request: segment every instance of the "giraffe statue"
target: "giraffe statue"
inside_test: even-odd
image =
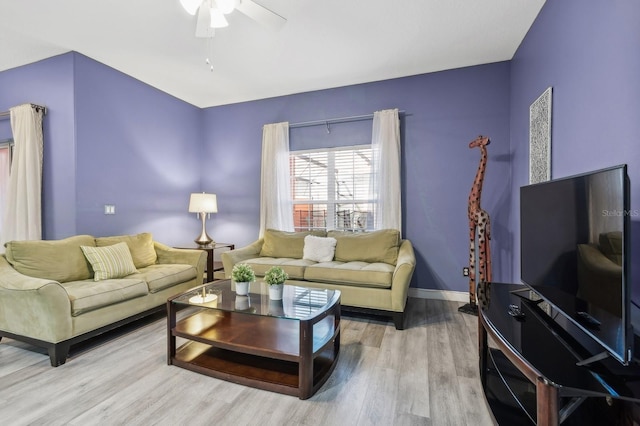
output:
[[[481,152],[481,156],[479,165],[471,190],[468,201],[468,213],[470,236],[469,288],[470,301],[469,306],[472,312],[476,312],[476,258],[475,254],[476,244],[476,231],[478,238],[478,247],[479,253],[478,257],[479,289],[479,299],[483,301],[487,301],[488,286],[492,280],[490,249],[490,218],[488,213],[482,209],[480,204],[482,188],[488,155],[486,146],[490,144],[490,138],[481,135],[475,139],[469,144],[469,148],[479,147]]]

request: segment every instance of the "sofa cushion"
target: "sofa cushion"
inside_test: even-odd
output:
[[[95,246],[94,237],[89,235],[79,235],[59,240],[11,241],[6,243],[6,258],[16,271],[28,276],[53,280],[61,283],[72,281],[88,279],[92,277],[92,272],[90,266],[79,246]]]
[[[258,258],[249,259],[242,262],[251,266],[255,272],[256,276],[263,277],[268,269],[269,269],[273,266],[280,266],[288,274],[290,279],[296,279],[300,280],[304,279],[304,271],[307,266],[315,264],[316,262],[309,260],[302,259],[284,258],[260,257]]]
[[[303,259],[310,260],[317,262],[328,262],[333,260],[335,252],[335,248],[337,241],[335,238],[329,237],[319,237],[312,235],[308,235],[304,237]]]
[[[345,262],[333,261],[314,264],[307,267],[304,274],[304,280],[311,281],[359,286],[390,288],[395,267],[386,263],[372,263],[356,261],[352,262]]]
[[[117,278],[121,278],[137,272],[128,247],[126,243],[122,242],[109,246],[102,247],[84,246],[80,246],[92,268],[94,273],[94,281]]]
[[[148,294],[147,284],[143,281],[139,279],[108,279],[110,280],[94,281],[87,280],[81,281],[72,281],[61,284],[65,289],[71,302],[72,316],[77,316],[90,311],[118,303],[138,297],[144,296]]]
[[[391,229],[386,229],[377,231],[357,233],[338,231],[329,231],[328,236],[337,239],[335,255],[335,260],[342,262],[360,261],[371,263],[384,263],[395,265],[397,261],[400,239],[399,231]]]
[[[326,231],[311,231],[293,232],[281,231],[270,229],[265,230],[263,245],[259,256],[277,258],[286,258],[303,259],[304,238],[308,235],[313,235],[322,237],[326,236]]]
[[[137,274],[133,274],[128,278],[139,278],[146,282],[150,293],[155,293],[178,284],[194,279],[197,275],[197,271],[194,266],[186,264],[158,264],[139,269]]]
[[[142,233],[135,235],[126,235],[120,236],[100,237],[95,239],[95,244],[97,247],[110,246],[120,242],[125,242],[128,246],[136,268],[142,268],[156,263],[157,257],[151,233]]]

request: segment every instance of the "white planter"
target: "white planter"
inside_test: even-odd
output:
[[[282,300],[283,294],[283,284],[275,284],[273,285],[269,285],[269,298],[272,300]]]
[[[236,294],[239,295],[247,295],[249,292],[249,287],[250,283],[248,282],[237,282],[235,283],[236,289]]]

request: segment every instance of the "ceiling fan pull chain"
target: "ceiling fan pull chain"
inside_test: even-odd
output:
[[[205,63],[210,66],[209,67],[210,72],[214,72],[213,61],[213,40],[214,39],[210,38],[206,40],[206,48],[205,46],[206,54]]]

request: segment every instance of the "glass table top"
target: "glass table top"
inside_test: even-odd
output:
[[[269,295],[269,285],[262,281],[257,281],[250,284],[249,294],[245,296],[237,295],[233,289],[230,280],[223,280],[206,284],[184,293],[174,298],[171,302],[183,305],[187,305],[228,312],[236,312],[255,315],[277,317],[285,319],[307,319],[327,310],[340,296],[340,291],[336,290],[313,288],[284,284],[282,300],[270,300]]]

